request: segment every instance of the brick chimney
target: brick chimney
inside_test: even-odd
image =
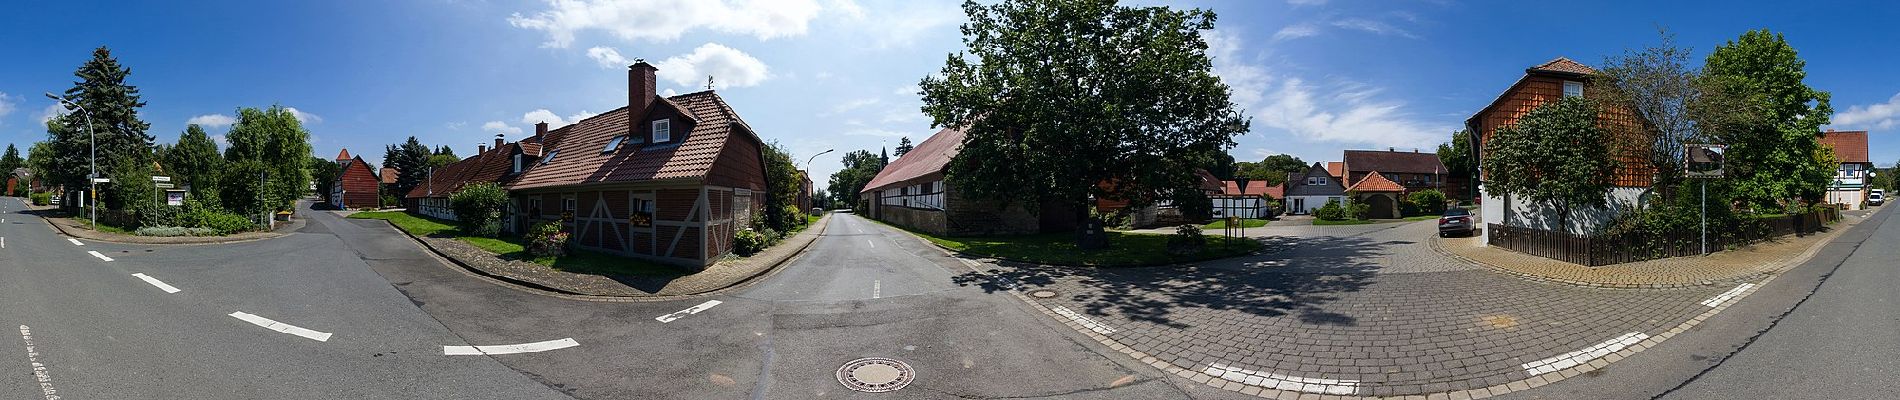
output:
[[[644,117],[646,111],[652,104],[656,95],[656,75],[657,68],[641,59],[636,59],[634,64],[629,67],[629,80],[628,84],[629,94],[628,106],[629,126],[637,126],[637,119]]]
[[[502,147],[505,143],[504,139],[504,135],[500,133],[497,133],[494,142],[494,148],[498,149]],[[541,124],[545,124],[544,122]]]
[[[547,133],[549,125],[545,121],[539,122],[535,125],[535,132],[533,138],[538,140]]]
[[[478,144],[478,152],[475,154],[479,155],[486,152],[488,147],[484,144]]]

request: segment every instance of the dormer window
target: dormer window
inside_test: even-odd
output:
[[[1583,96],[1583,83],[1576,81],[1565,81],[1562,88],[1564,97],[1578,97]]]
[[[661,143],[671,141],[670,128],[670,120],[664,119],[652,121],[651,130],[652,143]]]
[[[602,153],[609,153],[614,151],[628,136],[616,136],[610,139],[605,146],[602,151]]]

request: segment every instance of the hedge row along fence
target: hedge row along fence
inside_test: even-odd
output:
[[[1494,223],[1487,226],[1490,234],[1487,244],[1526,254],[1587,266],[1599,266],[1701,254],[1700,233],[1665,235],[1634,233],[1589,236],[1538,229],[1506,226]],[[1709,237],[1709,248],[1718,251],[1732,245],[1737,246],[1789,235],[1804,236],[1822,231],[1824,225],[1840,220],[1839,209],[1826,208],[1805,213],[1755,220],[1755,229],[1743,229],[1730,235],[1714,234]]]

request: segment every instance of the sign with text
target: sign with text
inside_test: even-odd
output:
[[[1700,144],[1687,144],[1685,148],[1685,177],[1707,179],[1720,178],[1724,176],[1724,168],[1726,145]]]
[[[166,191],[166,204],[173,206],[183,206],[186,195],[186,191]]]

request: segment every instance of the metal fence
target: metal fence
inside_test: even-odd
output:
[[[1487,224],[1490,233],[1488,244],[1531,255],[1587,266],[1598,266],[1701,254],[1701,239],[1699,234],[1655,235],[1636,233],[1591,236],[1529,228]],[[1821,231],[1824,225],[1840,219],[1839,209],[1828,208],[1810,213],[1758,219],[1732,232],[1712,234],[1709,238],[1709,249],[1716,251],[1734,245],[1741,245],[1788,235],[1805,235]]]

